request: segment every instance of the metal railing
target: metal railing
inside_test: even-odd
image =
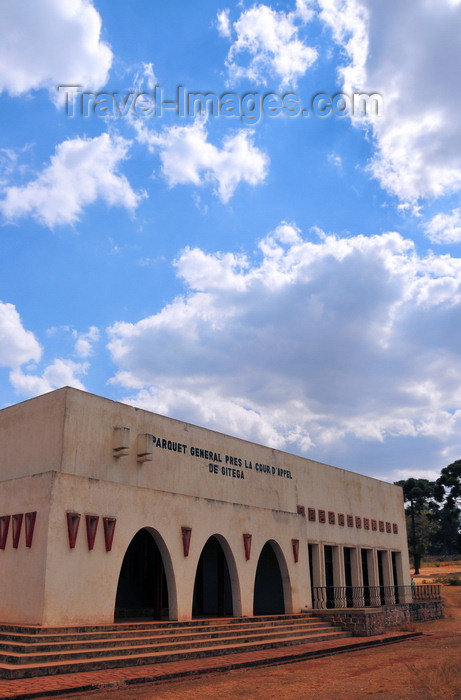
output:
[[[381,607],[379,606],[426,601],[441,601],[441,585],[424,584],[415,586],[367,586],[339,587],[335,586],[313,587],[313,609],[346,608]]]

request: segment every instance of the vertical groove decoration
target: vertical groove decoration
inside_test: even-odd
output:
[[[250,558],[251,552],[252,534],[246,533],[244,533],[243,536],[245,555],[247,562]]]
[[[108,552],[111,551],[113,540],[116,522],[116,517],[103,517],[103,522],[105,542],[106,551]]]
[[[182,537],[184,557],[187,557],[189,554],[191,535],[192,528],[187,526],[182,526],[181,529],[182,533]]]
[[[70,548],[74,548],[75,546],[78,532],[81,515],[77,513],[73,512],[67,512],[67,521],[69,544]]]
[[[5,516],[0,516],[0,550],[4,550],[6,546],[7,539],[9,528],[10,521],[11,517],[9,514]]]
[[[25,529],[26,547],[31,548],[32,544],[33,537],[37,513],[36,512],[31,512],[25,513]]]
[[[12,524],[13,544],[13,548],[17,549],[19,545],[20,536],[22,527],[23,518],[23,514],[21,513],[12,515]]]
[[[91,550],[94,548],[94,544],[99,521],[99,516],[93,515],[88,515],[88,513],[85,517],[86,523],[87,539],[88,545],[88,549]]]

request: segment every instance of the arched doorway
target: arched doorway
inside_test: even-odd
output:
[[[125,554],[121,568],[117,590],[115,608],[115,618],[144,618],[160,620],[169,618],[169,612],[168,589],[162,555],[154,538],[148,530],[142,529],[134,536]]]
[[[280,566],[273,546],[271,542],[266,542],[261,552],[258,562],[255,579],[253,615],[276,614],[281,614],[285,613],[284,590]]]
[[[216,536],[211,536],[207,541],[203,549],[198,563],[194,586],[193,599],[193,616],[215,615],[221,617],[233,615],[232,589],[228,565],[224,551]]]

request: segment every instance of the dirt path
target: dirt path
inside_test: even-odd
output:
[[[444,586],[443,594],[446,606],[446,616],[444,620],[412,625],[412,629],[423,632],[423,636],[409,641],[381,648],[343,654],[313,661],[307,661],[262,669],[233,671],[197,679],[174,682],[162,685],[146,685],[105,692],[101,691],[68,697],[81,700],[151,700],[291,700],[298,698],[305,700],[359,700],[375,697],[384,699],[425,700],[461,699],[461,586]],[[422,569],[417,581],[427,580],[461,570],[460,566],[456,568]]]

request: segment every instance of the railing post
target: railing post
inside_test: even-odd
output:
[[[335,608],[343,608],[347,607],[346,592],[346,588],[341,586],[336,588],[335,603]]]
[[[358,587],[354,587],[353,602],[353,607],[358,607],[360,608],[365,606],[365,597],[364,592],[365,594],[364,587],[362,586],[356,586]]]
[[[384,597],[386,606],[387,605],[391,605],[395,604],[395,593],[394,586],[388,585],[389,586],[385,586]]]
[[[370,606],[373,607],[377,607],[381,606],[381,602],[380,587],[378,586],[370,586]]]

